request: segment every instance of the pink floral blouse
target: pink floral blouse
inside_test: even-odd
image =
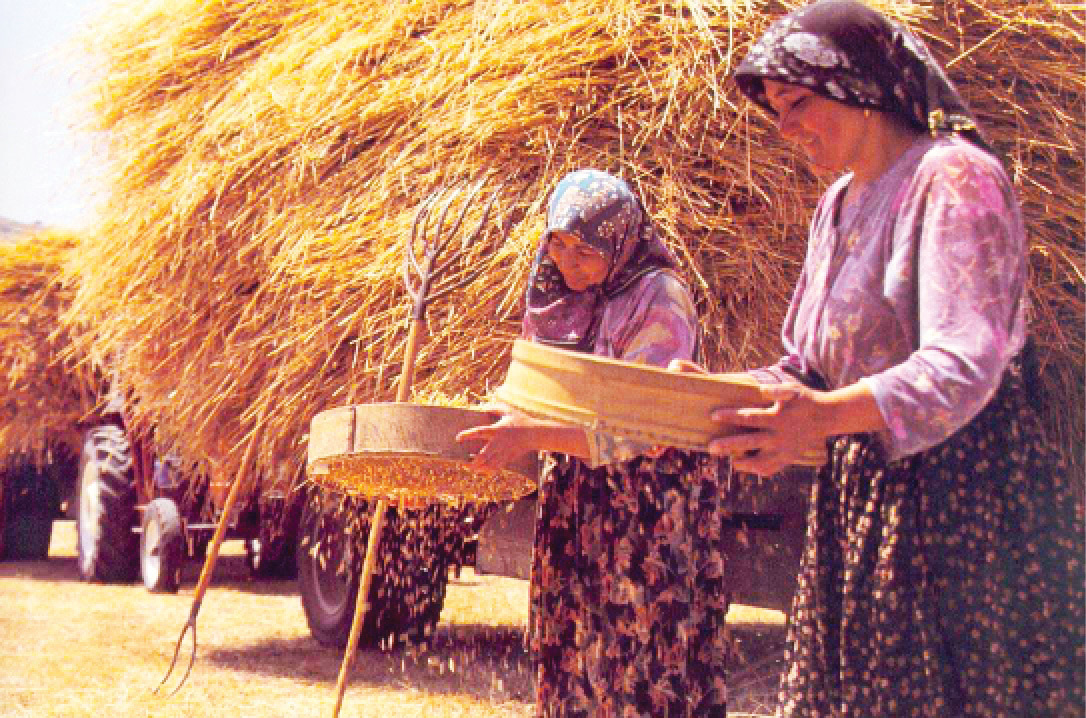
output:
[[[751,372],[764,382],[794,381],[786,370],[818,375],[833,389],[864,381],[870,389],[889,428],[885,438],[892,458],[907,456],[940,443],[971,420],[994,395],[1009,360],[1023,348],[1025,333],[1027,248],[1022,219],[1009,179],[998,160],[961,138],[922,138],[835,220],[838,206],[852,175],[845,175],[831,186],[818,205],[812,223],[806,260],[781,333],[787,355],[774,366]]]

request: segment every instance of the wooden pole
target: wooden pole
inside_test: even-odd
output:
[[[169,678],[176,664],[181,645],[186,633],[191,629],[193,636],[193,646],[188,668],[178,685],[169,695],[177,693],[187,678],[195,660],[196,646],[196,620],[201,607],[203,598],[209,586],[234,506],[242,493],[242,487],[248,484],[245,473],[258,440],[254,433],[247,447],[238,472],[231,485],[207,553],[195,591],[190,613],[178,639],[173,659],[165,676],[153,692],[157,692]],[[256,425],[262,425],[264,416],[263,411]]]
[[[368,597],[380,545],[380,537],[388,502],[383,498],[378,500],[373,514],[356,602],[354,615],[345,652],[337,680],[336,695],[333,717],[338,718],[361,631],[369,605]],[[416,318],[411,321],[406,346],[403,367],[398,384],[396,402],[407,402],[413,376],[419,338],[424,324],[422,319]]]

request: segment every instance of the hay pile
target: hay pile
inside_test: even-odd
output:
[[[45,230],[27,234],[13,243],[0,243],[0,462],[25,461],[40,463],[48,458],[47,451],[61,446],[77,453],[79,448],[76,423],[95,407],[100,387],[97,375],[88,367],[77,367],[63,359],[70,342],[68,331],[60,324],[59,317],[69,308],[74,291],[61,281],[61,269],[69,252],[77,245],[77,238],[64,232]]]
[[[476,397],[500,380],[519,319],[522,285],[548,190],[569,169],[592,166],[620,173],[635,185],[686,265],[711,335],[711,366],[731,369],[776,358],[779,326],[803,253],[807,218],[822,187],[761,115],[742,102],[728,77],[750,41],[785,8],[781,3],[725,1],[649,2],[645,0],[489,1],[240,0],[140,2],[115,7],[94,29],[88,64],[96,69],[95,127],[108,137],[113,180],[100,225],[67,269],[80,286],[68,319],[87,329],[78,338],[78,352],[114,361],[139,402],[135,410],[190,457],[212,456],[233,472],[250,444],[258,472],[302,462],[308,420],[320,410],[345,403],[392,399],[403,354],[409,308],[400,277],[402,249],[418,204],[440,186],[482,178],[491,192],[503,182],[500,218],[484,232],[489,243],[502,224],[513,227],[502,249],[468,249],[469,262],[486,266],[483,278],[430,310],[430,334],[420,354],[417,395]],[[1047,388],[1064,401],[1051,404],[1050,422],[1082,460],[1083,326],[1083,25],[1081,12],[1063,3],[949,1],[882,4],[922,33],[965,91],[1014,173],[1032,232],[1037,334],[1043,343]]]

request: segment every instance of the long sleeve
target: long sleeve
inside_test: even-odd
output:
[[[796,319],[796,314],[799,303],[798,298],[803,296],[807,283],[807,265],[806,262],[794,289],[791,303],[782,328],[781,337],[785,353],[776,363],[763,367],[751,369],[746,372],[762,384],[778,384],[795,382],[797,376],[804,376],[807,372],[807,367],[803,356],[799,353],[793,337]]]
[[[1024,313],[1027,254],[1017,206],[1005,175],[995,162],[978,162],[974,154],[951,149],[932,155],[918,173],[913,205],[904,206],[906,213],[915,213],[916,234],[898,243],[888,265],[887,277],[914,267],[916,286],[917,347],[906,360],[865,379],[892,434],[892,456],[911,454],[939,443],[971,420],[996,392],[1007,364],[1024,343]]]
[[[851,178],[846,174],[828,189],[813,216],[807,256],[781,332],[785,356],[773,366],[749,372],[762,383],[777,383],[802,377],[813,386],[837,389],[863,381],[871,391],[888,428],[881,436],[894,459],[937,445],[971,420],[995,393],[1009,360],[1024,346],[1027,266],[1025,231],[1010,180],[995,157],[959,138],[922,139],[850,206],[837,211]]]

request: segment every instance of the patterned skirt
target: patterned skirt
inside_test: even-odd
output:
[[[995,398],[971,423],[937,447],[900,461],[886,462],[880,444],[869,435],[838,438],[831,446],[830,461],[821,471],[812,490],[807,539],[788,639],[788,670],[782,682],[779,715],[791,718],[943,718],[1029,718],[1084,716],[1084,590],[1082,509],[1057,454],[1048,446],[1017,368],[1012,366]]]
[[[531,593],[531,642],[537,662],[537,715],[541,718],[714,718],[725,718],[726,614],[728,603],[724,585],[719,484],[716,463],[705,456],[670,450],[658,459],[639,459],[616,466],[589,470],[580,462],[562,458],[545,469],[539,504]]]

